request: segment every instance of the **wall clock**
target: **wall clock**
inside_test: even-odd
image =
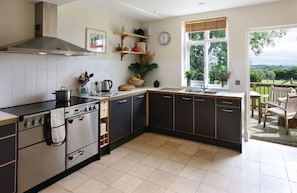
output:
[[[171,37],[169,33],[164,31],[160,33],[158,37],[158,41],[160,45],[165,46],[169,44],[170,43]]]

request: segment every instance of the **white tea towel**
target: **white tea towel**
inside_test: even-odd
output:
[[[60,108],[58,109],[54,109],[50,111],[51,129],[52,142],[55,144],[59,144],[64,142],[66,136],[65,125],[65,121],[64,108]]]

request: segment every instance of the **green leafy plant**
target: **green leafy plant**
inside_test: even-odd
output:
[[[193,69],[192,69],[190,70],[189,70],[185,72],[185,76],[187,79],[188,80],[193,80],[195,77],[197,73],[197,71]]]
[[[140,62],[133,63],[132,62],[128,68],[132,71],[135,75],[136,76],[142,79],[146,78],[145,77],[148,73],[149,72],[156,68],[158,68],[158,64],[157,64],[153,62],[152,61],[155,55],[155,54],[148,53],[144,55],[143,54],[142,60],[141,58]]]

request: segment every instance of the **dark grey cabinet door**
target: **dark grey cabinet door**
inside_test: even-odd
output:
[[[237,142],[241,143],[241,113],[239,108],[236,108],[219,106],[217,108],[217,138],[229,141]]]
[[[175,130],[180,132],[193,133],[193,98],[192,96],[182,95],[175,95]]]
[[[135,132],[139,130],[144,128],[146,124],[146,93],[134,96],[133,97],[133,132]]]
[[[123,98],[116,100],[110,102],[110,142],[112,143],[118,140],[131,134],[132,120],[132,97],[125,97],[127,98]]]
[[[195,127],[195,134],[197,134],[210,137],[215,137],[215,100],[214,98],[206,97],[195,97],[194,101]]]
[[[12,124],[4,125],[0,126],[0,192],[3,193],[11,193],[15,192],[16,172],[16,124],[14,123]]]
[[[149,125],[154,127],[172,130],[173,128],[173,99],[174,95],[173,94],[153,93],[149,93]]]

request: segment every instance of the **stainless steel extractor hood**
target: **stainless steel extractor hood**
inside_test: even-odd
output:
[[[38,54],[60,55],[75,56],[86,56],[95,55],[95,52],[91,52],[83,48],[77,46],[61,39],[57,38],[57,5],[49,3],[44,2],[40,2],[35,4],[35,38],[21,43],[17,43],[8,45],[9,46],[0,47],[0,52],[15,53]]]

